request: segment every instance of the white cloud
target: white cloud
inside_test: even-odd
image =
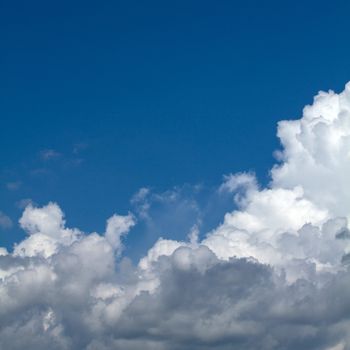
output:
[[[135,221],[132,215],[130,213],[126,216],[114,215],[110,218],[107,221],[105,236],[107,240],[114,248],[119,254],[122,249],[121,240],[122,236],[127,234],[131,228],[135,225]]]
[[[272,187],[293,188],[300,185],[304,190],[305,197],[330,211],[335,216],[349,216],[350,210],[350,189],[349,182],[350,164],[349,160],[350,154],[350,84],[347,84],[345,90],[339,95],[331,91],[329,93],[321,92],[315,97],[314,104],[304,108],[303,119],[292,121],[283,121],[278,124],[278,135],[284,148],[282,164],[272,169]]]
[[[47,258],[57,252],[60,246],[68,246],[78,239],[80,232],[77,230],[65,229],[65,223],[64,216],[57,204],[49,203],[48,205],[42,208],[38,208],[34,207],[30,204],[26,207],[19,222],[21,226],[29,235],[29,237],[15,246],[14,255],[34,257],[32,256],[42,256]]]
[[[270,186],[260,189],[254,174],[239,173],[228,176],[219,190],[232,193],[237,206],[235,210],[224,215],[222,223],[200,240],[196,225],[185,241],[160,238],[135,267],[128,258],[121,258],[122,240],[135,224],[133,215],[120,216],[116,214],[107,220],[105,234],[87,233],[67,227],[62,210],[54,202],[40,208],[30,204],[26,207],[19,223],[28,234],[27,238],[15,246],[12,253],[0,248],[0,347],[7,349],[48,349],[160,349],[164,350],[191,349],[245,349],[249,350],[296,349],[326,350],[350,348],[349,328],[350,248],[349,218],[350,206],[349,160],[350,156],[350,84],[342,94],[320,93],[312,106],[305,107],[301,120],[279,122],[278,134],[284,149],[279,152],[281,162],[272,169]],[[198,209],[190,199],[182,206],[178,203],[179,192],[170,191],[158,196],[144,188],[132,198],[141,217],[149,221],[150,202],[167,204],[173,220],[181,220],[186,207],[194,217]]]

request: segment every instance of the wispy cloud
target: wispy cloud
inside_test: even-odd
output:
[[[79,154],[88,148],[88,143],[84,142],[79,142],[81,143],[77,143],[73,145],[73,154],[77,155]]]
[[[6,184],[6,188],[9,190],[13,191],[17,190],[21,187],[22,183],[21,181],[13,181],[11,182],[7,182]]]
[[[35,203],[32,199],[28,198],[24,198],[16,202],[16,204],[17,208],[22,209],[26,209],[24,208],[30,205],[36,205]]]
[[[56,159],[62,156],[63,155],[59,152],[53,149],[46,149],[39,152],[39,154],[40,158],[45,161],[52,160],[52,159]]]
[[[13,225],[12,220],[6,215],[2,212],[0,210],[0,228],[4,229],[8,229],[12,227]]]

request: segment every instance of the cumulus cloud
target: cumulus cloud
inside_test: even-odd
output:
[[[220,225],[200,239],[196,223],[184,241],[160,237],[140,261],[134,263],[122,255],[124,238],[136,223],[134,215],[114,215],[108,219],[104,233],[87,233],[67,226],[62,210],[55,202],[39,208],[29,203],[18,222],[28,236],[10,252],[0,248],[0,348],[9,349],[135,349],[159,349],[163,350],[192,349],[225,350],[232,349],[293,350],[297,349],[338,350],[350,349],[349,327],[350,323],[350,235],[349,231],[350,199],[349,171],[350,149],[350,84],[341,94],[320,92],[312,105],[305,107],[301,120],[279,122],[278,133],[283,148],[278,152],[280,162],[272,168],[270,186],[261,189],[253,173],[240,173],[227,176],[218,191],[232,194],[237,208],[225,214]],[[149,213],[151,202],[164,201],[171,208],[179,208],[171,204],[176,192],[171,191],[156,198],[144,187],[132,200],[144,220],[150,220]],[[182,215],[183,210],[175,210],[172,216]],[[185,205],[195,212],[191,201]]]

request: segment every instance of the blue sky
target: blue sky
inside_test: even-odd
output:
[[[137,1],[75,2],[19,1],[3,2],[0,6],[1,49],[0,62],[0,161],[0,210],[14,221],[13,228],[1,228],[0,244],[9,247],[23,235],[16,223],[22,211],[18,202],[28,198],[40,205],[55,200],[66,211],[69,224],[88,231],[103,231],[106,218],[116,212],[123,214],[135,209],[129,201],[141,187],[148,187],[158,194],[178,187],[185,202],[194,199],[202,210],[207,210],[207,199],[214,196],[212,189],[220,185],[223,175],[240,171],[255,171],[262,183],[268,182],[268,170],[274,162],[272,154],[279,144],[275,136],[277,120],[298,118],[304,106],[318,90],[332,88],[339,91],[349,77],[348,16],[350,5],[347,1],[309,1],[305,4],[293,1],[186,1]],[[158,231],[182,231],[194,224],[196,215],[184,204],[184,223],[172,222],[173,206],[155,209],[155,216],[160,210],[165,221]],[[142,236],[142,226],[130,239],[137,246],[151,244],[161,232],[147,239]],[[205,228],[211,229],[221,218],[219,212]],[[216,199],[224,209],[231,205],[226,199]],[[192,190],[199,184],[205,189],[199,194]]]

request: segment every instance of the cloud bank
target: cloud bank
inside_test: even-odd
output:
[[[319,92],[312,105],[304,107],[302,119],[279,122],[277,135],[283,147],[277,154],[280,162],[271,169],[271,182],[267,188],[261,188],[253,174],[243,173],[227,176],[219,191],[231,192],[238,209],[224,215],[222,223],[199,241],[195,227],[187,242],[161,238],[136,265],[123,255],[122,240],[137,222],[133,215],[115,215],[107,220],[105,234],[87,233],[66,226],[63,212],[57,204],[51,203],[43,207],[26,206],[19,224],[28,234],[27,238],[17,244],[11,252],[0,247],[0,349],[84,349],[88,350],[131,349],[175,350],[180,349],[280,349],[308,349],[341,350],[350,349],[350,269],[350,233],[349,229],[350,201],[350,83],[342,93]],[[134,200],[141,201],[149,193],[144,189]],[[141,207],[143,217],[147,216],[147,204]]]

